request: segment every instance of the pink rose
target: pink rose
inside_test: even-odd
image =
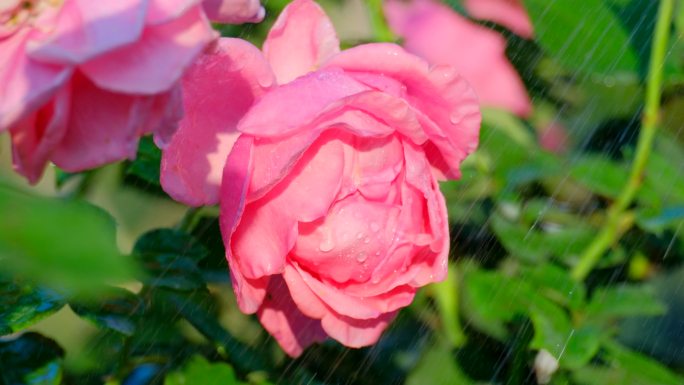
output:
[[[446,277],[449,242],[447,213],[437,180],[459,176],[459,163],[476,148],[480,118],[477,100],[469,86],[450,66],[433,67],[394,44],[367,44],[341,52],[333,27],[324,12],[312,0],[295,0],[283,11],[264,43],[263,53],[249,43],[236,39],[222,39],[199,60],[183,81],[185,116],[162,158],[162,186],[172,197],[191,205],[220,203],[222,231],[234,288],[241,311],[255,314],[288,354],[298,356],[306,346],[329,336],[348,346],[359,347],[374,343],[399,309],[410,304],[418,288]]]
[[[396,34],[404,38],[404,47],[410,52],[420,56],[434,64],[443,64],[452,66],[472,85],[479,97],[483,106],[503,108],[521,116],[527,116],[531,110],[531,103],[524,85],[515,69],[509,62],[505,54],[506,40],[496,32],[471,22],[454,11],[450,7],[432,0],[414,0],[407,2],[396,0],[390,0],[385,3],[386,15],[391,27]]]
[[[80,171],[114,161],[135,156],[138,137],[153,132],[160,145],[171,135],[181,114],[179,78],[209,42],[216,37],[204,12],[201,0],[126,0],[108,1],[78,0],[4,0],[0,5],[0,132],[8,129],[11,133],[15,169],[33,182],[39,179],[47,162],[51,161],[67,171]],[[257,1],[231,0],[227,9],[244,9],[239,18],[259,18]],[[226,19],[225,9],[218,13]],[[256,13],[247,16],[246,9]]]
[[[259,22],[265,17],[265,10],[261,5],[259,0],[203,0],[203,6],[205,11],[210,20],[216,22],[238,24],[248,22]]]
[[[528,15],[523,5],[520,0],[465,0],[464,6],[469,13],[474,17],[480,19],[490,20],[504,26],[520,36],[528,39],[533,37],[533,27]]]

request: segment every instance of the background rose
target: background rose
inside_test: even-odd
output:
[[[469,21],[446,5],[434,0],[412,0],[408,2],[397,0],[385,1],[385,10],[388,21],[394,32],[405,40],[403,44],[408,51],[424,58],[430,63],[453,66],[474,88],[483,106],[502,108],[521,116],[527,116],[531,111],[531,103],[524,85],[518,74],[505,55],[506,39],[498,33]],[[492,7],[497,10],[505,1],[488,1],[490,8],[479,5],[473,5],[476,1],[466,4],[467,8],[476,11],[476,16],[488,17],[492,15]],[[511,5],[516,10],[518,18],[514,19],[516,30],[532,33],[523,28],[519,20],[522,9]],[[509,17],[499,17],[491,19],[498,22],[505,20],[508,26]]]
[[[246,42],[223,38],[184,78],[184,105],[187,113],[162,159],[162,185],[171,196],[192,205],[221,202],[221,224],[234,289],[242,312],[257,313],[261,322],[289,355],[298,356],[306,346],[329,335],[347,346],[358,347],[374,343],[398,310],[412,301],[416,288],[445,278],[449,243],[446,208],[436,180],[459,175],[459,164],[476,146],[480,117],[476,99],[469,87],[450,67],[429,68],[427,63],[392,44],[368,44],[339,53],[338,42],[329,20],[318,6],[310,0],[296,0],[285,9],[266,40],[263,54]]]
[[[16,170],[33,182],[39,179],[48,160],[68,171],[79,171],[124,158],[135,157],[138,136],[154,132],[160,144],[172,133],[181,113],[178,80],[184,71],[215,35],[205,15],[200,0],[132,0],[104,2],[80,0],[50,1],[16,1],[3,2],[0,12],[0,131],[9,129],[12,137],[14,163]],[[242,11],[233,21],[256,20],[264,14],[256,1],[233,1],[224,2],[229,6],[215,11],[217,17],[230,20],[227,10]],[[218,7],[217,2],[210,2],[206,8]]]
[[[481,19],[490,20],[502,25],[519,35],[528,39],[533,37],[533,27],[528,15],[523,5],[520,0],[465,0],[464,5],[470,15],[476,18]]]

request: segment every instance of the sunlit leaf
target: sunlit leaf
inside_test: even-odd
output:
[[[60,295],[53,291],[48,289],[15,282],[0,278],[0,335],[10,334],[24,329],[52,314],[62,308],[65,303],[64,299]]]
[[[232,367],[228,364],[219,362],[211,363],[201,356],[196,355],[189,360],[181,370],[170,373],[165,377],[164,385],[191,385],[195,384],[212,385],[237,385],[242,384],[236,377],[235,373]]]
[[[531,17],[538,41],[554,58],[571,70],[587,73],[594,73],[603,75],[622,72],[638,72],[638,56],[630,42],[629,33],[603,0],[584,0],[580,2],[572,0],[524,0],[525,6]]]
[[[662,301],[655,296],[654,290],[647,286],[623,285],[615,286],[599,288],[593,294],[585,310],[588,318],[595,322],[625,317],[662,315],[667,309]]]

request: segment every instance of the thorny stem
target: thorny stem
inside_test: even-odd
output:
[[[393,42],[397,40],[397,38],[388,26],[384,13],[382,3],[383,5],[383,0],[368,0],[367,3],[368,4],[367,9],[369,13],[371,25],[374,36],[374,40],[384,42]]]
[[[628,180],[616,201],[609,208],[603,228],[581,255],[579,262],[573,269],[571,273],[572,277],[578,281],[584,280],[598,262],[607,249],[617,242],[623,233],[630,227],[633,220],[632,214],[626,212],[633,201],[643,181],[644,170],[651,152],[658,125],[664,64],[670,32],[670,27],[673,15],[674,0],[661,0],[658,13],[650,58],[650,62],[646,85],[645,106],[642,121],[642,126],[638,140],[635,156]],[[630,226],[625,226],[626,221]]]

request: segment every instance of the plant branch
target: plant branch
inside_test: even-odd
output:
[[[674,5],[674,0],[661,0],[658,13],[650,58],[649,69],[646,86],[645,105],[642,121],[642,125],[638,140],[635,156],[628,180],[617,199],[608,210],[604,225],[597,236],[581,255],[578,263],[571,272],[572,277],[579,281],[584,280],[596,265],[607,249],[617,242],[623,233],[627,230],[624,226],[626,211],[632,203],[643,182],[644,171],[651,153],[658,125],[662,89],[663,71],[669,38]]]

